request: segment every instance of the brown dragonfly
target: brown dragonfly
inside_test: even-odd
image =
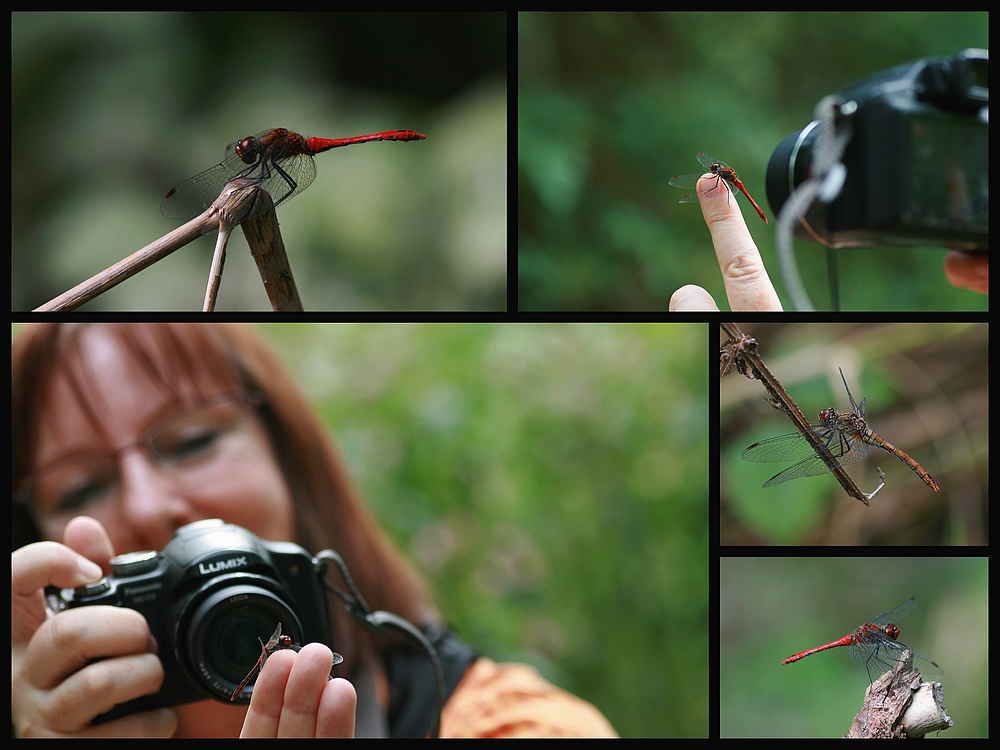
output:
[[[939,491],[939,487],[929,473],[909,455],[884,439],[870,428],[865,421],[865,398],[859,407],[854,400],[841,369],[841,374],[853,409],[852,413],[839,413],[831,408],[823,409],[818,415],[820,423],[811,427],[825,444],[834,458],[841,466],[859,462],[867,456],[869,445],[874,445],[894,455],[906,464],[935,492]],[[768,487],[802,477],[820,475],[832,471],[801,433],[791,433],[755,443],[742,452],[742,459],[752,462],[798,461],[767,481],[762,487]]]
[[[255,665],[238,686],[231,697],[231,701],[237,699],[246,688],[252,678],[262,670],[267,658],[278,650],[291,649],[297,652],[302,648],[293,644],[290,636],[281,634],[281,623],[279,622],[274,632],[266,644],[257,639],[261,644],[261,655]],[[343,662],[345,657],[334,651],[332,663],[334,666]]]

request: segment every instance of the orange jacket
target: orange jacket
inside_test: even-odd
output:
[[[440,737],[617,737],[616,733],[605,717],[591,704],[547,682],[531,667],[520,664],[498,664],[486,658],[479,658],[469,669],[447,702],[442,713]]]

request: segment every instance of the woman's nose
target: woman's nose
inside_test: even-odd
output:
[[[187,514],[188,503],[169,473],[141,449],[133,448],[120,457],[120,480],[118,507],[127,526],[136,527],[159,526],[165,523],[172,526],[178,517]]]

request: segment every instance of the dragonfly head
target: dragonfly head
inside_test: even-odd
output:
[[[244,163],[252,165],[257,162],[260,151],[256,137],[248,136],[237,143],[235,150],[237,154]]]

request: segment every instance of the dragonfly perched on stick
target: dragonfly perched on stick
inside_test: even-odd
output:
[[[819,414],[819,423],[811,426],[840,466],[858,463],[868,455],[869,446],[873,445],[895,456],[909,467],[936,493],[940,489],[929,473],[909,455],[883,438],[867,425],[864,398],[859,406],[854,400],[841,368],[840,372],[849,397],[853,411],[849,413],[839,413],[832,408],[823,409]],[[742,452],[742,459],[752,462],[798,461],[764,483],[765,488],[801,477],[822,475],[831,471],[830,467],[800,433],[791,433],[755,443]]]
[[[257,639],[261,644],[261,654],[257,662],[235,690],[230,700],[235,701],[246,688],[252,678],[261,671],[269,656],[279,650],[290,649],[297,652],[302,648],[293,644],[290,636],[281,634],[281,623],[279,622],[274,632],[266,644]],[[333,652],[333,666],[343,662],[344,658],[341,654]]]

